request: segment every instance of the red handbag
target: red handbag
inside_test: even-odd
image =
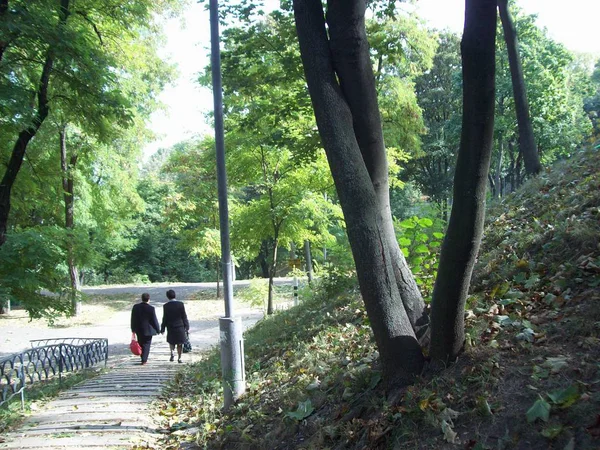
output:
[[[135,333],[132,333],[132,337],[130,345],[130,349],[133,355],[140,356],[142,353],[142,349],[139,343],[136,339],[136,337]]]

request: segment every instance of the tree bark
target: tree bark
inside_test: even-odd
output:
[[[54,62],[54,52],[51,45],[47,52],[39,83],[37,94],[37,111],[30,126],[20,132],[14,146],[5,172],[0,184],[0,247],[4,244],[6,240],[7,226],[10,209],[10,201],[11,191],[23,161],[28,144],[36,134],[49,113],[48,94],[49,81]],[[63,27],[69,15],[69,0],[61,0],[58,28]]]
[[[413,328],[417,331],[428,324],[428,318],[425,313],[425,305],[420,292],[397,241],[391,212],[389,191],[388,166],[374,75],[371,63],[365,25],[365,13],[366,5],[364,0],[328,0],[327,20],[333,65],[338,78],[342,93],[351,111],[354,133],[378,199],[380,214],[383,226],[384,240],[389,248],[391,261],[402,301]]]
[[[515,168],[515,178],[516,182],[514,190],[518,189],[521,185],[523,180],[522,177],[521,171],[523,160],[523,155],[521,151],[519,151],[517,156]]]
[[[493,140],[495,81],[496,0],[466,0],[464,31],[461,46],[463,69],[463,114],[461,139],[454,181],[454,197],[448,229],[442,247],[438,274],[433,292],[431,326],[432,330],[430,352],[433,361],[445,364],[456,359],[464,344],[464,309],[473,268],[480,244],[484,222],[486,190]]]
[[[269,278],[269,267],[267,259],[268,257],[268,246],[267,241],[263,241],[261,245],[261,249],[258,256],[258,261],[260,266],[262,278]]]
[[[515,184],[516,182],[515,177],[516,165],[514,152],[514,148],[512,140],[508,140],[508,145],[509,154],[510,160],[509,175],[510,193],[514,192],[515,188]]]
[[[217,299],[220,299],[220,268],[221,264],[219,255],[216,258],[216,279],[217,277],[216,285],[217,289],[216,296]]]
[[[274,311],[274,278],[276,267],[277,262],[278,242],[278,230],[275,234],[273,246],[272,251],[272,259],[269,270],[268,287],[267,315],[272,315]]]
[[[313,272],[312,257],[310,241],[308,240],[304,240],[304,249],[306,264],[306,270],[309,284],[313,281]]]
[[[74,316],[80,316],[82,307],[80,299],[80,291],[78,271],[74,261],[73,239],[74,221],[74,187],[72,174],[78,158],[77,154],[73,154],[67,164],[66,125],[63,125],[59,131],[60,153],[62,176],[63,195],[65,211],[65,227],[68,231],[67,240],[67,261],[70,279],[72,310]]]
[[[503,158],[504,148],[504,143],[502,133],[499,133],[498,144],[498,157],[494,179],[494,183],[495,187],[494,196],[498,200],[501,196],[501,174]]]
[[[293,0],[294,11],[303,65],[317,123],[347,225],[347,232],[355,262],[360,289],[379,350],[384,378],[389,383],[410,383],[422,369],[424,359],[422,352],[401,299],[392,265],[386,230],[377,193],[364,160],[355,134],[353,114],[338,82],[330,49],[321,0]],[[353,2],[359,4],[364,12],[364,2]]]
[[[521,62],[518,52],[518,43],[516,30],[512,18],[508,9],[508,0],[497,0],[498,7],[502,24],[504,34],[504,38],[507,48],[509,64],[512,82],[516,113],[519,133],[519,143],[520,149],[523,154],[526,173],[529,175],[536,175],[542,169],[537,148],[534,137],[529,111],[526,89]]]

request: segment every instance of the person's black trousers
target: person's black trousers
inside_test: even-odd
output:
[[[152,336],[138,336],[138,341],[142,349],[141,360],[142,364],[147,362],[150,350],[152,338]]]

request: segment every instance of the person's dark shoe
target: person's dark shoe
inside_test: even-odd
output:
[[[170,360],[168,361],[173,362],[174,360],[174,355],[171,355],[170,358]]]
[[[182,360],[180,359],[178,359],[178,363],[182,363]]]
[[[146,365],[147,363],[147,361],[145,361],[140,364],[142,365]]]

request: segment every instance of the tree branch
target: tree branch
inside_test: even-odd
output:
[[[92,26],[99,40],[101,45],[103,45],[103,41],[102,36],[98,28],[94,22],[90,19],[86,12],[77,10],[79,11],[75,11],[75,13],[82,17],[87,22]]]

